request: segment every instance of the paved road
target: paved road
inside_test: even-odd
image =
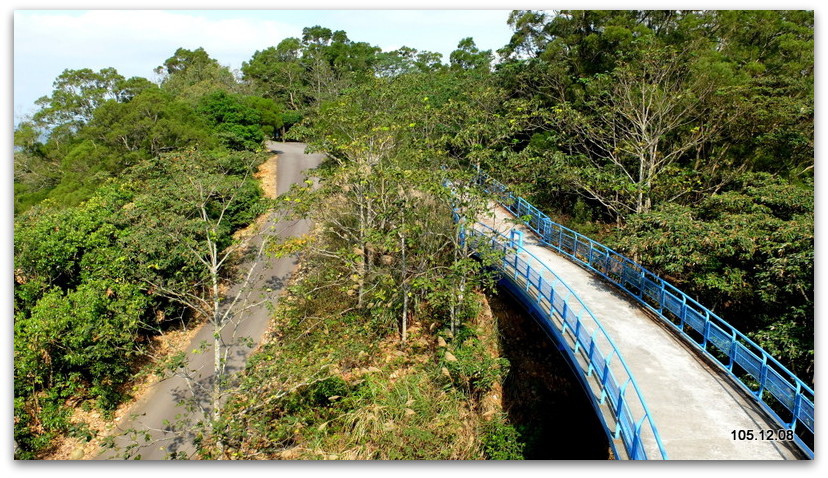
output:
[[[173,452],[191,456],[195,453],[192,441],[196,433],[190,425],[169,426],[165,422],[176,423],[178,415],[186,415],[194,423],[201,419],[201,413],[187,413],[178,403],[182,400],[196,400],[209,411],[209,392],[213,377],[213,331],[211,325],[204,325],[187,347],[190,373],[195,381],[174,376],[157,383],[152,391],[134,405],[127,415],[133,418],[118,425],[118,429],[122,431],[133,429],[149,432],[151,439],[148,443],[142,439],[137,442],[140,446],[131,453],[140,455],[141,459],[158,460],[165,459]],[[227,327],[222,331],[226,343],[237,343],[230,350],[227,366],[229,371],[237,371],[242,369],[251,350],[250,346],[239,344],[239,338],[250,338],[255,344],[259,343],[269,323],[270,312],[266,304],[251,309],[242,316],[237,327]],[[295,258],[274,259],[266,257],[256,263],[249,288],[242,292],[243,297],[249,295],[252,303],[262,298],[275,301],[281,293],[284,284],[295,269],[296,263]],[[305,171],[320,164],[322,154],[304,154],[305,145],[298,143],[280,143],[270,142],[267,147],[278,154],[277,179],[278,195],[286,192],[292,184],[306,180]],[[274,216],[270,218],[252,242],[251,249],[255,250],[261,242],[263,233],[277,233],[285,237],[301,235],[308,231],[308,223],[304,221],[286,221]],[[116,438],[117,447],[101,454],[97,459],[118,459],[127,445],[136,443],[132,437],[123,435]],[[240,289],[236,286],[228,291],[227,296],[232,298]],[[203,386],[206,392],[193,392],[195,384]],[[210,344],[200,353],[191,353],[203,344]]]
[[[710,366],[681,340],[649,316],[635,303],[618,292],[595,275],[548,248],[540,245],[534,233],[524,226],[514,226],[512,215],[502,207],[492,204],[493,217],[484,217],[481,221],[505,234],[514,227],[524,233],[524,247],[553,271],[572,289],[599,320],[620,350],[643,394],[671,460],[759,460],[800,459],[801,454],[793,442],[755,441],[737,441],[732,438],[731,430],[765,430],[778,428],[745,393],[730,381],[721,371]],[[531,264],[535,261],[527,256],[522,258]],[[543,268],[532,265],[537,271]]]

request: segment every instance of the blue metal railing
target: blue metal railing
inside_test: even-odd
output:
[[[616,456],[620,458],[617,448],[612,440],[621,440],[627,458],[639,460],[656,458],[667,459],[667,454],[645,401],[627,365],[614,343],[601,324],[571,289],[545,264],[522,246],[522,241],[515,238],[509,238],[481,223],[477,223],[472,230],[465,232],[467,241],[473,248],[482,249],[479,243],[484,242],[502,257],[499,269],[534,305],[536,310],[544,321],[544,328],[555,334],[558,344],[568,355],[571,363],[578,371],[587,391],[593,393],[593,401],[610,437]]]
[[[815,457],[813,449],[800,435],[814,434],[814,390],[752,340],[683,292],[634,261],[595,241],[553,221],[527,201],[510,193],[506,186],[481,172],[476,181],[488,191],[496,195],[497,201],[540,237],[543,243],[611,282],[653,312],[690,344],[725,370],[730,378],[750,394],[778,425],[794,432],[794,442],[811,458]]]

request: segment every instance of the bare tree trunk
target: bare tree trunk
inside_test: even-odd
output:
[[[366,220],[365,207],[364,203],[360,199],[359,208],[359,244],[362,257],[359,271],[358,296],[357,307],[362,309],[364,300],[364,292],[365,280],[368,269],[368,255],[366,233]]]
[[[402,330],[401,338],[402,342],[405,342],[407,338],[408,314],[408,290],[406,277],[407,273],[407,265],[405,233],[404,231],[405,223],[403,218],[403,223],[400,234],[401,240],[401,268],[402,272],[401,276],[402,282],[403,305],[402,318],[402,322],[401,326]]]

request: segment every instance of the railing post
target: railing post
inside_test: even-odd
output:
[[[597,328],[590,337],[590,346],[587,354],[588,364],[588,368],[586,376],[591,376],[594,369],[593,362],[593,355],[595,348],[595,336],[597,332]]]
[[[732,338],[730,349],[728,354],[729,356],[729,362],[727,367],[728,371],[732,373],[735,360],[736,347],[737,341],[737,337],[734,329],[731,334]]]
[[[658,305],[659,305],[658,314],[663,315],[664,306],[665,286],[664,282],[663,280],[659,280],[660,286],[660,291]],[[709,317],[708,320],[709,322]]]
[[[510,243],[511,247],[515,248],[515,249],[523,247],[523,233],[518,230],[513,228],[510,233],[510,238],[511,242]]]
[[[593,241],[589,241],[589,249],[587,257],[587,266],[591,269],[595,269],[592,265],[593,249]]]
[[[604,357],[604,368],[603,373],[601,379],[601,397],[598,404],[603,404],[608,396],[606,389],[607,378],[610,373],[610,361],[615,353],[615,350],[612,350],[608,355]]]
[[[757,398],[760,402],[764,403],[763,397],[762,397],[764,390],[765,381],[767,376],[767,367],[768,369],[767,360],[767,356],[764,354],[762,354],[762,365],[759,380],[759,389],[756,393]]]
[[[640,441],[641,443],[641,428],[644,422],[647,417],[646,413],[637,424],[633,438],[633,442],[632,455],[634,459],[638,459],[637,457]],[[646,451],[643,451],[645,460],[646,458]]]
[[[578,259],[577,254],[578,238],[578,234],[573,231],[573,235],[572,254],[573,258],[577,261]]]
[[[617,431],[624,432],[623,428],[621,416],[623,412],[623,407],[625,403],[625,392],[627,387],[630,382],[629,378],[619,390],[618,400],[616,404],[616,414]],[[618,438],[618,434],[616,434],[616,438]]]
[[[574,353],[576,353],[580,350],[579,335],[579,334],[582,324],[580,317],[577,317],[576,323],[576,327],[574,329]]]
[[[703,350],[706,350],[710,328],[710,318],[709,314],[705,312],[705,320],[703,330],[703,342],[701,346]]]
[[[794,400],[794,406],[792,412],[792,417],[791,421],[788,426],[791,430],[795,430],[795,426],[797,422],[799,412],[801,408],[801,402],[802,398],[801,391],[801,384],[797,382],[796,393]]]

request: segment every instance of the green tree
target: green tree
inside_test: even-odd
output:
[[[135,199],[142,206],[134,217],[135,223],[144,226],[136,230],[128,243],[143,250],[145,243],[154,244],[172,243],[180,254],[179,259],[194,273],[185,275],[171,274],[155,264],[149,263],[137,273],[139,280],[155,294],[182,305],[201,317],[205,317],[212,331],[213,378],[208,386],[209,406],[203,406],[200,394],[205,385],[194,381],[190,385],[195,390],[193,400],[210,426],[215,426],[220,413],[227,385],[227,365],[230,346],[246,342],[246,338],[236,336],[235,329],[247,309],[257,306],[262,302],[251,303],[249,286],[256,260],[261,259],[267,241],[262,241],[255,254],[255,259],[238,285],[238,292],[225,298],[224,287],[228,282],[235,257],[248,246],[246,239],[237,240],[232,237],[233,232],[263,212],[260,188],[251,180],[252,173],[262,158],[255,154],[233,153],[217,157],[192,151],[164,155],[155,165],[160,171],[148,171],[151,192]],[[175,371],[188,377],[191,372],[187,363],[179,363]]]
[[[456,49],[450,55],[450,64],[452,68],[463,70],[478,70],[489,71],[493,57],[490,49],[482,51],[477,48],[474,41],[471,37],[463,38],[458,44]]]
[[[742,177],[725,191],[710,196],[694,207],[672,203],[663,204],[650,213],[634,216],[619,239],[619,246],[640,257],[640,261],[710,308],[740,330],[749,334],[762,346],[803,378],[813,377],[814,301],[814,198],[811,184],[797,185],[765,173],[753,173]]]
[[[81,137],[91,139],[100,145],[108,147],[119,155],[118,170],[133,164],[139,160],[173,150],[197,145],[209,146],[215,143],[208,137],[208,125],[196,113],[192,107],[158,87],[153,86],[145,88],[126,102],[109,101],[101,105],[96,111],[93,119],[81,133]]]
[[[201,98],[198,110],[209,122],[220,141],[228,147],[235,150],[254,150],[260,148],[261,144],[264,139],[264,134],[262,130],[262,116],[259,110],[251,106],[240,97],[221,91],[217,91]],[[278,118],[273,117],[270,121],[274,121]],[[265,113],[273,113],[266,110]]]
[[[328,153],[337,166],[322,172],[322,187],[299,195],[301,212],[311,215],[315,223],[322,225],[324,233],[311,249],[315,255],[327,259],[338,274],[330,279],[335,286],[346,288],[354,298],[353,307],[399,329],[402,340],[406,340],[409,315],[420,305],[427,303],[436,309],[449,310],[449,323],[453,329],[470,305],[469,291],[480,263],[471,258],[471,251],[463,244],[460,225],[452,221],[452,209],[457,201],[457,194],[444,185],[448,182],[462,182],[455,172],[439,167],[446,157],[434,149],[422,150],[422,144],[437,144],[444,139],[432,121],[443,107],[451,110],[451,102],[442,99],[433,106],[429,97],[422,94],[438,92],[419,74],[376,80],[349,90],[339,98],[321,105],[318,113],[292,132],[310,138],[313,146]],[[470,217],[484,207],[485,201],[468,190],[458,212],[464,217]]]
[[[55,80],[52,96],[40,98],[34,103],[41,108],[33,117],[34,121],[52,128],[67,128],[73,132],[90,120],[96,108],[106,100],[117,98],[119,91],[118,87],[125,79],[113,68],[104,68],[97,72],[90,69],[85,68],[78,70],[66,70]]]
[[[226,67],[219,64],[217,60],[211,58],[203,48],[192,50],[178,48],[172,57],[165,60],[164,64],[156,68],[155,72],[161,76],[161,87],[177,96],[196,103],[204,96],[218,90],[229,92],[237,92],[238,85],[232,72]]]
[[[265,97],[286,105],[290,110],[302,110],[309,102],[308,95],[305,69],[301,61],[302,43],[298,38],[288,38],[283,40],[275,47],[270,47],[264,50],[255,52],[251,60],[242,64],[241,70],[244,76],[244,80],[250,82],[257,93]]]
[[[610,76],[600,75],[589,81],[583,110],[567,103],[553,108],[556,128],[570,136],[565,147],[565,179],[575,185],[587,198],[600,202],[621,223],[629,214],[649,212],[655,201],[671,201],[691,191],[697,184],[671,181],[680,174],[676,164],[691,157],[692,171],[720,168],[723,158],[710,145],[728,122],[729,117],[714,99],[724,85],[715,64],[705,63],[712,73],[694,75],[693,67],[684,56],[669,50],[646,48],[638,61],[619,65]]]

